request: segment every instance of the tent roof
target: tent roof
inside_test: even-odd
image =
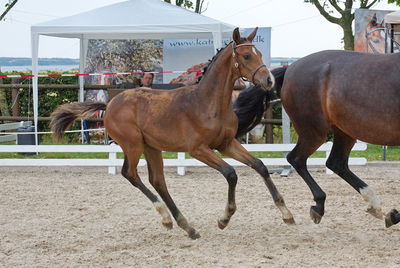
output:
[[[31,32],[44,35],[68,38],[101,39],[167,39],[190,38],[211,38],[213,33],[221,32],[225,36],[230,36],[235,27],[231,25],[190,11],[180,7],[175,6],[160,0],[129,0],[78,14],[34,25],[31,28]]]
[[[392,12],[388,14],[384,17],[384,21],[385,23],[394,24],[400,24],[400,10],[398,11]]]

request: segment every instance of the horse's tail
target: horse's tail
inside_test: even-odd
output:
[[[94,116],[95,112],[102,110],[106,110],[107,103],[101,102],[93,102],[89,103],[75,102],[74,103],[64,104],[58,107],[51,115],[51,120],[50,124],[53,135],[57,140],[61,139],[64,133],[72,124],[78,117],[84,119],[89,118]]]
[[[272,69],[271,72],[273,75],[275,79],[275,84],[272,90],[273,92],[274,90],[279,98],[280,98],[280,93],[283,83],[284,78],[287,68],[288,67],[277,67],[279,68]]]
[[[270,92],[262,89],[261,86],[257,85],[244,90],[240,93],[238,97],[233,104],[233,110],[238,118],[238,127],[236,135],[236,138],[240,137],[245,134],[252,129],[261,121],[263,113],[267,108],[270,98]]]
[[[262,90],[260,86],[255,86],[245,90],[240,93],[238,97],[233,104],[233,109],[238,118],[238,127],[236,137],[237,138],[252,130],[255,126],[261,122],[264,113],[270,105],[270,101],[275,99],[274,91],[279,98],[280,96],[280,92],[283,82],[285,74],[287,67],[279,67],[271,70],[272,75],[274,75],[275,79],[275,84],[272,90],[268,91]]]

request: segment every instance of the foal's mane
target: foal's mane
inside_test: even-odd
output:
[[[206,75],[210,72],[208,71],[212,68],[213,64],[221,53],[224,50],[234,41],[229,42],[224,48],[218,49],[217,48],[217,53],[213,56],[211,60],[210,59],[208,65],[206,65],[203,69],[202,78],[206,77]]]

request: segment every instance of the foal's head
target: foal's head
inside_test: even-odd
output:
[[[272,88],[274,83],[274,78],[262,60],[262,54],[257,49],[252,42],[255,36],[258,28],[255,28],[251,34],[246,38],[241,37],[238,27],[233,31],[233,40],[232,44],[233,50],[233,58],[232,56],[234,72],[237,72],[239,77],[244,77],[251,81],[254,85],[260,85],[264,90],[268,90]]]

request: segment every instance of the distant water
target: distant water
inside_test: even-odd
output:
[[[44,65],[42,66],[38,66],[38,70],[41,71],[69,71],[73,69],[79,69],[79,65]],[[26,66],[0,66],[0,72],[9,72],[13,71],[24,72],[29,72],[32,70],[32,66],[28,65]]]

